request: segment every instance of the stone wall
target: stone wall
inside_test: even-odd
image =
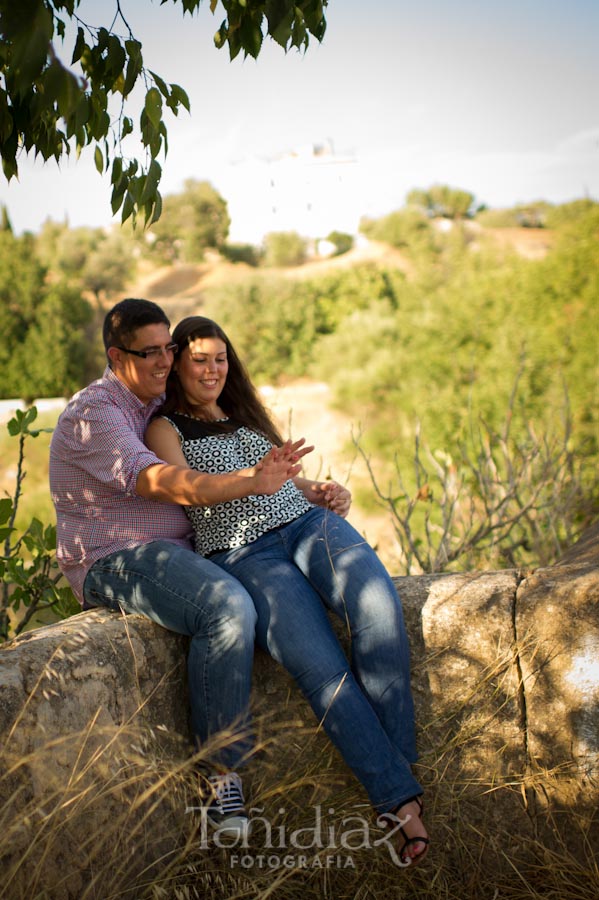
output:
[[[575,811],[592,823],[599,796],[599,525],[589,532],[557,565],[525,574],[513,570],[491,573],[448,574],[394,579],[403,602],[412,650],[413,683],[421,754],[419,775],[427,788],[427,823],[447,855],[465,845],[456,835],[463,828],[509,855],[544,834],[550,848],[556,811]],[[0,726],[4,771],[0,781],[0,826],[4,834],[2,867],[19,884],[16,860],[28,851],[49,898],[107,897],[106,886],[90,878],[90,860],[103,853],[101,835],[115,821],[122,835],[143,834],[143,853],[137,843],[121,853],[122,879],[160,859],[162,866],[190,835],[179,835],[177,849],[164,822],[176,823],[186,800],[177,794],[177,771],[184,771],[188,733],[185,669],[186,640],[140,618],[96,610],[23,635],[0,650]],[[300,757],[310,786],[309,802],[329,796],[330,785],[341,784],[357,802],[365,799],[322,734],[314,735],[312,714],[287,675],[262,653],[257,653],[254,680],[255,710],[268,767],[256,789],[261,797],[270,795],[265,782],[286,784]],[[44,816],[55,815],[60,852],[43,850]],[[166,800],[155,786],[170,784]]]

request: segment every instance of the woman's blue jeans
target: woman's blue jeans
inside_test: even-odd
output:
[[[192,551],[168,541],[155,541],[103,557],[90,568],[84,584],[84,598],[87,606],[104,606],[110,609],[142,614],[168,629],[191,637],[188,659],[188,675],[192,730],[200,746],[204,746],[210,737],[225,733],[222,749],[220,742],[211,759],[226,768],[238,768],[251,746],[249,731],[249,709],[256,615],[252,599],[239,583],[220,568]]]
[[[244,547],[215,554],[211,559],[239,580],[252,596],[258,615],[256,636],[259,643],[292,674],[323,726],[367,792],[374,807],[382,813],[423,792],[409,765],[416,760],[413,702],[410,687],[409,650],[400,601],[392,581],[373,550],[352,526],[334,513],[316,507],[293,522],[268,533]],[[327,607],[345,623],[351,640],[351,666],[329,622]]]

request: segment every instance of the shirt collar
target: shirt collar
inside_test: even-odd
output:
[[[116,394],[120,394],[124,401],[130,406],[140,411],[152,412],[156,409],[161,406],[164,401],[165,395],[163,394],[157,398],[153,398],[148,404],[144,404],[117,376],[111,368],[107,365],[103,374],[103,379],[108,382],[112,392]]]

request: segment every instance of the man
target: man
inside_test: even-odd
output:
[[[191,637],[188,664],[192,731],[199,746],[221,730],[234,730],[235,738],[219,751],[216,771],[209,778],[213,794],[208,816],[217,828],[237,832],[247,824],[241,781],[235,771],[248,749],[242,726],[247,726],[256,613],[250,596],[233,577],[191,550],[189,523],[180,505],[205,505],[255,494],[273,494],[301,469],[297,462],[308,450],[299,442],[271,450],[256,467],[222,475],[208,475],[163,462],[143,444],[144,429],[160,405],[176,347],[171,341],[169,320],[159,306],[146,300],[126,299],[115,306],[105,317],[103,335],[108,361],[104,375],[74,396],[57,422],[50,447],[50,488],[57,515],[57,557],[60,566],[84,608],[99,606],[145,615],[166,628]]]

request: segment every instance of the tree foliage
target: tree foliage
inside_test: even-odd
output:
[[[223,250],[229,232],[230,220],[226,201],[209,182],[186,179],[182,193],[165,196],[162,218],[151,228],[149,243],[152,252],[166,262],[172,263],[181,260],[193,262],[202,260],[206,249],[211,248]]]
[[[425,190],[417,188],[409,192],[407,196],[407,204],[420,208],[430,216],[439,216],[454,219],[465,218],[471,216],[475,198],[470,192],[445,185],[434,185]]]
[[[46,220],[36,240],[37,255],[54,279],[59,279],[80,292],[85,291],[93,293],[99,307],[101,297],[122,290],[133,272],[135,266],[134,251],[134,241],[124,228],[117,231],[86,227],[70,228],[66,225]]]
[[[300,265],[306,260],[307,250],[307,241],[295,231],[269,232],[264,238],[264,254],[263,261],[264,265],[272,267],[287,267]]]
[[[561,227],[552,237],[552,248],[543,259],[524,259],[476,231],[477,241],[470,245],[458,223],[447,233],[436,233],[434,254],[421,237],[430,233],[430,225],[403,233],[413,270],[407,278],[399,269],[361,266],[310,279],[256,278],[205,293],[210,314],[226,325],[254,374],[270,381],[284,375],[312,375],[333,385],[339,406],[364,425],[366,448],[388,459],[411,452],[412,435],[418,422],[433,452],[466,440],[473,411],[493,429],[499,428],[518,374],[517,408],[526,411],[522,423],[532,421],[542,430],[560,415],[567,384],[574,442],[583,455],[599,453],[599,421],[596,336],[599,330],[599,203],[564,207]]]
[[[122,222],[141,213],[146,224],[158,220],[162,206],[159,188],[162,171],[158,158],[168,150],[165,108],[177,115],[181,108],[190,110],[188,95],[180,85],[166,82],[159,74],[146,67],[141,44],[125,16],[123,0],[109,2],[105,25],[86,23],[79,15],[80,0],[0,0],[0,152],[4,173],[8,180],[18,175],[18,157],[21,150],[58,161],[74,147],[78,155],[84,148],[93,148],[95,166],[101,174],[110,171],[112,189],[111,202],[113,214],[121,210]],[[256,58],[260,52],[265,33],[284,48],[307,48],[310,36],[322,41],[326,26],[324,12],[328,0],[210,0],[210,11],[216,15],[222,6],[224,17],[214,39],[216,47],[227,47],[232,60],[241,52]],[[129,113],[128,103],[136,86],[146,92],[137,124]],[[123,142],[133,132],[141,139],[143,161],[127,153]],[[192,15],[204,0],[170,0]]]
[[[59,281],[52,283],[47,279],[47,270],[37,258],[35,240],[30,234],[17,238],[6,230],[0,232],[0,326],[3,336],[0,346],[0,397],[9,398],[18,397],[31,400],[38,397],[68,395],[81,386],[89,349],[89,343],[86,328],[92,317],[91,308],[78,291]]]
[[[435,247],[434,234],[429,219],[422,210],[413,208],[408,208],[392,212],[379,219],[363,218],[360,223],[360,231],[366,236],[374,240],[390,244],[391,246],[420,254],[434,252]]]

